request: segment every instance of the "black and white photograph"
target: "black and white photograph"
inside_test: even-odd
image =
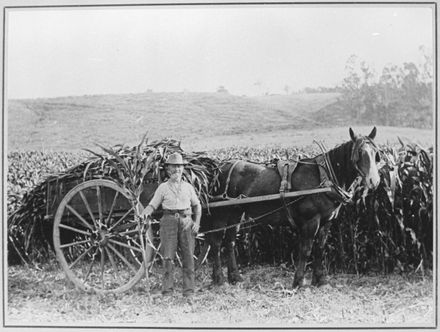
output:
[[[438,132],[437,103],[437,2],[318,2],[296,1],[209,2],[157,1],[25,1],[7,0],[2,3],[2,305],[2,328],[6,330],[116,330],[175,329],[318,330],[335,329],[414,330],[438,328],[437,245]]]

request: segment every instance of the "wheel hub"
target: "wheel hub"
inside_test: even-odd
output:
[[[106,246],[109,240],[110,236],[109,230],[103,229],[99,231],[99,246],[102,247]]]
[[[96,220],[95,221],[95,225],[96,227],[92,235],[92,242],[100,247],[105,247],[107,244],[111,236],[111,232],[109,231],[107,226],[98,219]]]

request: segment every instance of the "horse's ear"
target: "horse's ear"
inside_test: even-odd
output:
[[[352,140],[355,141],[356,141],[357,137],[356,139],[356,136],[353,131],[351,127],[349,129],[349,133]]]
[[[375,138],[377,130],[376,127],[374,127],[369,135],[368,134],[369,138],[371,138],[373,140]]]

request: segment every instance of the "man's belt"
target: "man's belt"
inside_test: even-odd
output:
[[[177,218],[181,216],[190,216],[191,214],[191,209],[172,209],[174,210],[167,209],[163,209],[164,216],[165,215],[173,215]]]

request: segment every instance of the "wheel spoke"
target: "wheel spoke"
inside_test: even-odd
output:
[[[82,234],[89,236],[91,235],[90,233],[73,227],[67,225],[61,224],[59,224],[59,227],[62,228],[66,229]]]
[[[109,228],[109,230],[112,230],[113,229],[129,215],[134,209],[134,207],[131,207],[116,223]]]
[[[127,259],[109,243],[107,244],[110,249],[127,265],[135,274],[137,271],[133,265],[129,263]]]
[[[81,190],[79,193],[82,200],[87,209],[88,212],[90,216],[92,221],[95,222],[95,219],[93,213],[83,192]]]
[[[69,269],[70,269],[77,263],[88,253],[95,247],[92,246],[90,247],[83,253],[72,263],[69,265]]]
[[[74,208],[67,204],[66,206],[69,210],[71,212],[81,221],[82,221],[84,225],[86,225],[89,229],[93,230],[93,227],[78,213]]]
[[[98,184],[96,187],[97,201],[98,205],[99,219],[101,223],[103,222],[103,218],[102,203],[101,187]]]
[[[122,236],[124,236],[136,233],[140,232],[139,231],[138,229],[133,229],[135,230],[129,230],[121,233],[117,233],[116,235],[124,237]]]
[[[160,255],[159,250],[161,246],[161,243],[159,243],[157,250],[154,246],[150,245],[154,248],[154,254],[151,260],[150,265],[148,271],[150,274],[152,271],[152,270],[154,263],[155,260],[158,255],[162,258],[164,258]],[[144,263],[147,264],[147,262]]]
[[[109,214],[106,221],[106,225],[109,226],[109,225],[113,212],[119,193],[117,190],[113,200],[110,210]]]
[[[127,237],[128,242],[131,241],[139,248],[142,248],[141,244],[137,242],[132,238]]]
[[[109,242],[111,242],[115,244],[117,244],[124,247],[129,249],[131,250],[135,250],[142,253],[142,250],[140,248],[132,246],[129,245],[112,239],[109,239]]]
[[[112,254],[111,254],[110,250],[106,247],[104,247],[105,250],[113,268],[115,270],[116,278],[120,280],[120,277],[118,269]]]
[[[65,244],[61,245],[60,246],[61,249],[70,247],[76,245],[87,243],[90,243],[90,240],[81,240],[83,241],[79,241]]]
[[[85,284],[91,272],[93,266],[95,262],[97,250],[99,249],[96,249],[96,250],[92,256],[92,261],[89,266],[88,269],[88,270],[83,282]]]
[[[104,270],[105,256],[105,252],[104,248],[100,248],[101,256],[101,281],[102,287],[104,290]]]

